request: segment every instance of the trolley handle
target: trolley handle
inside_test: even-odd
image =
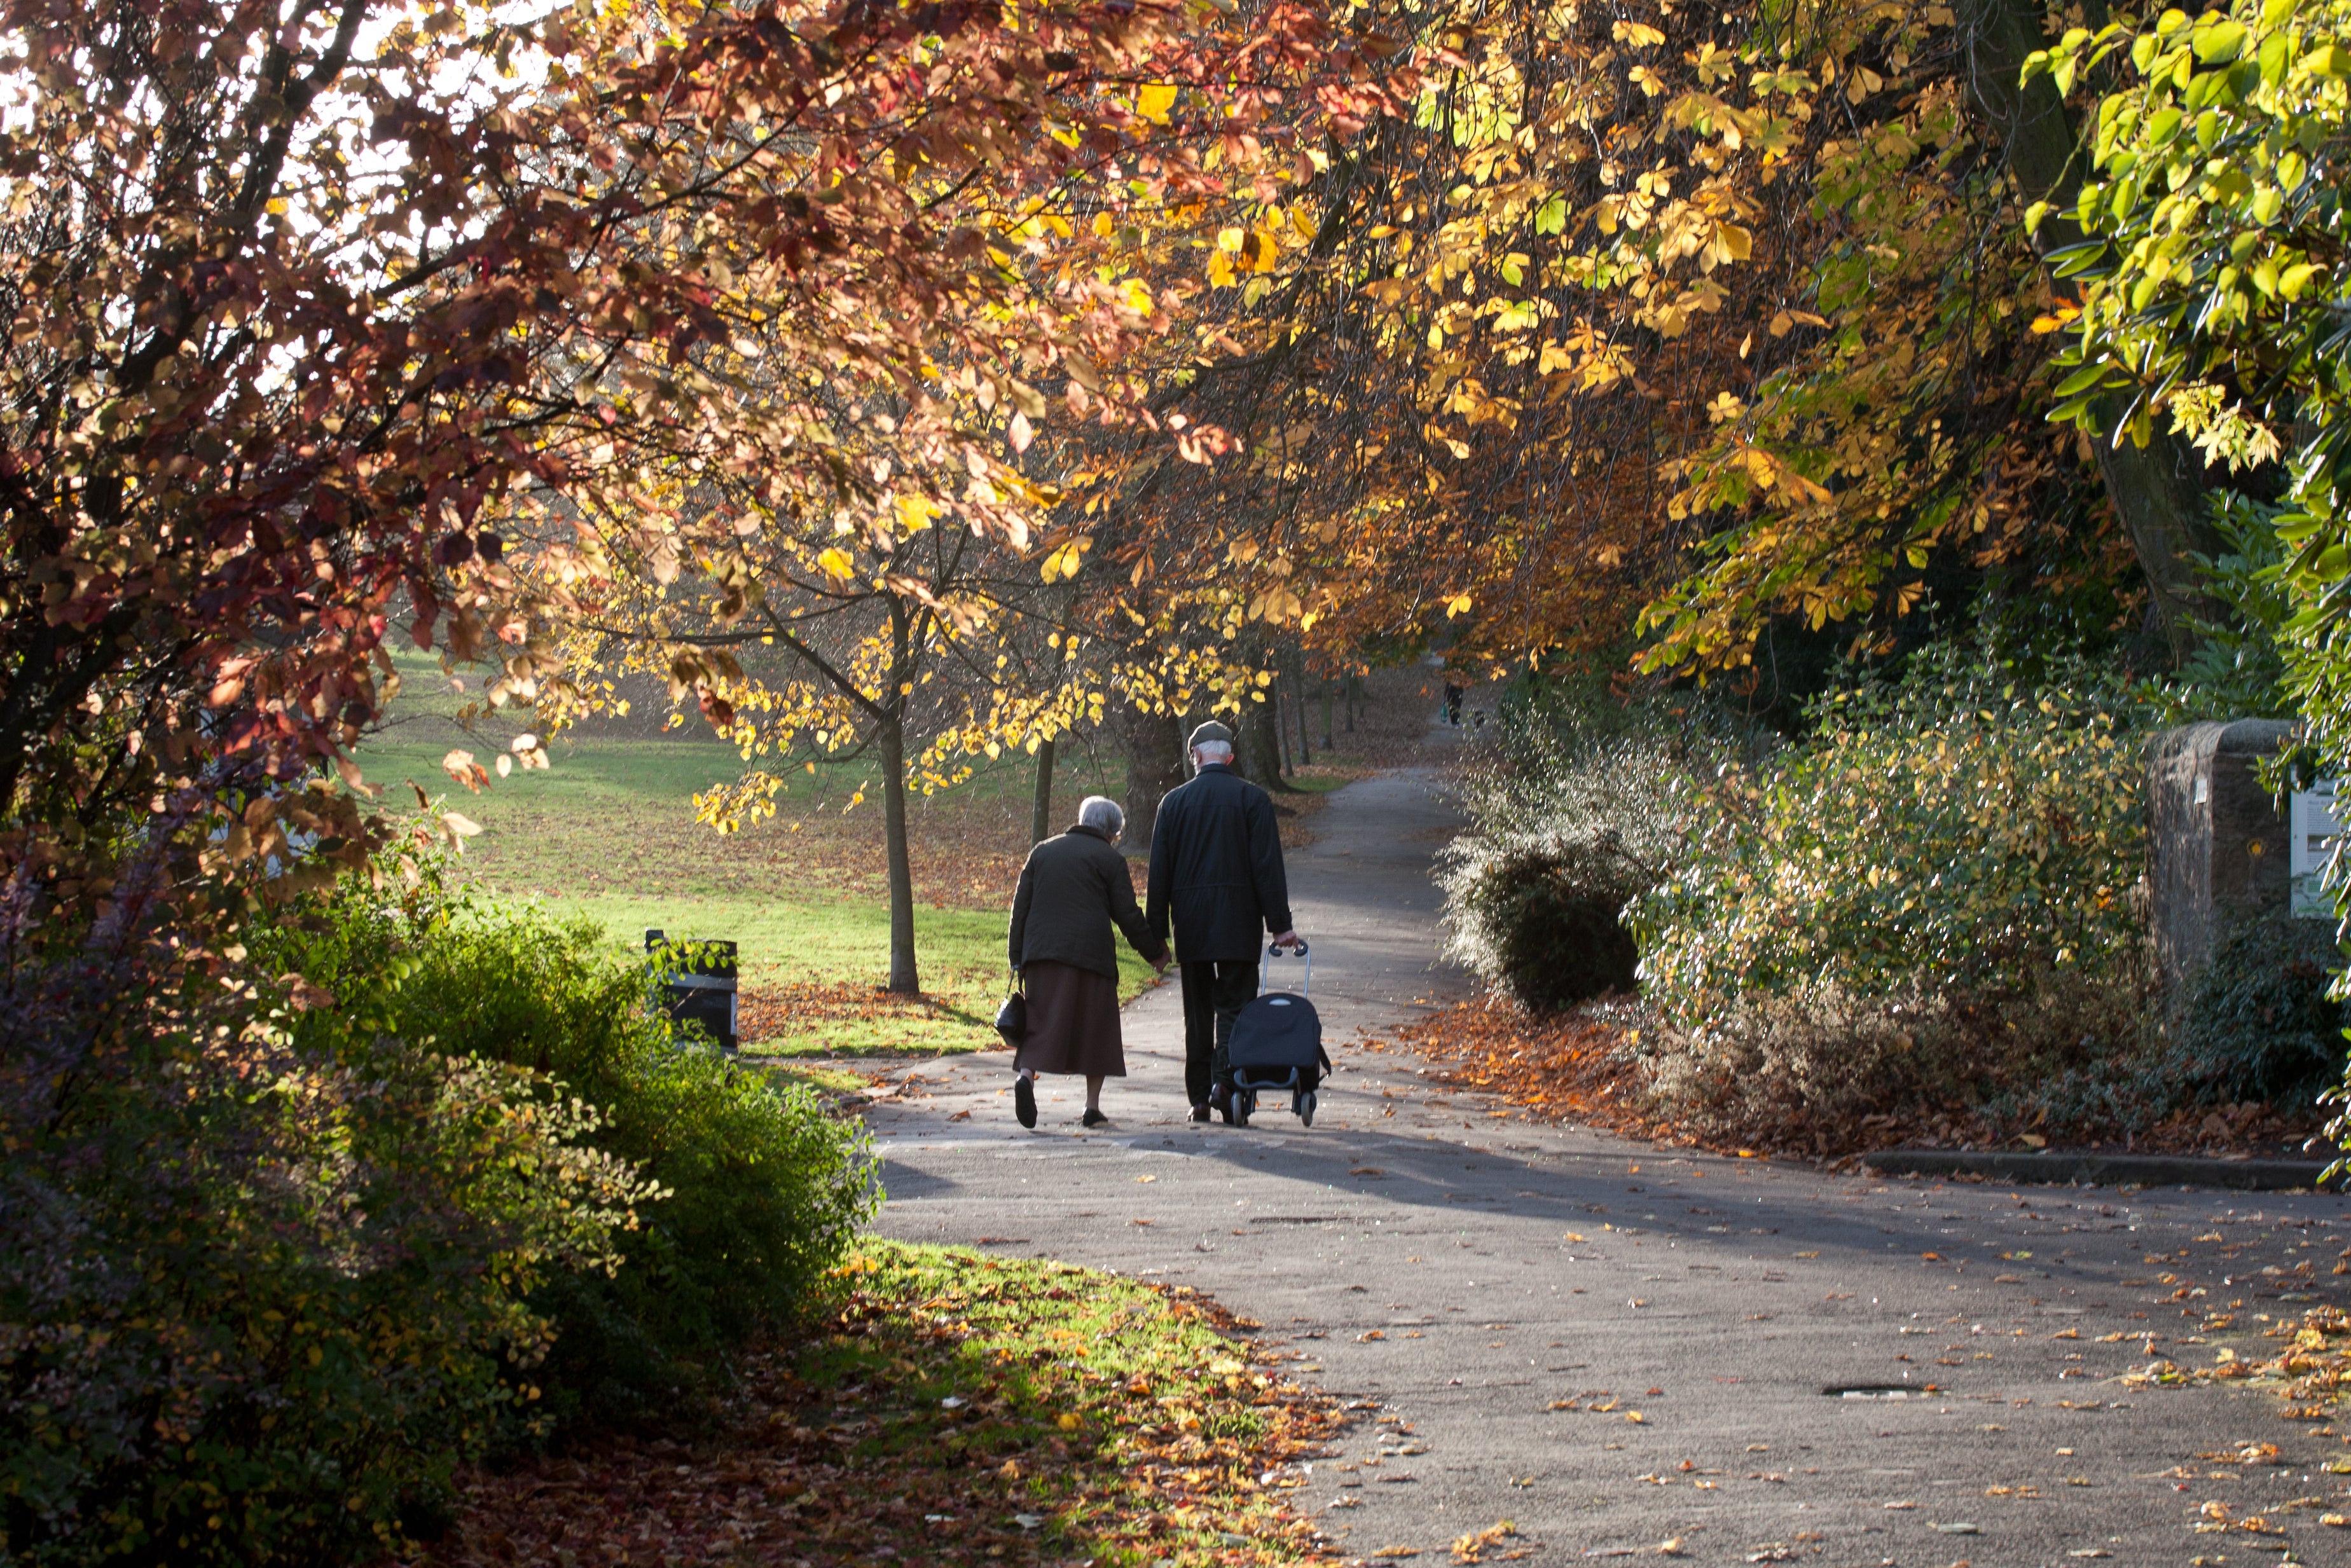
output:
[[[1299,995],[1310,995],[1311,967],[1309,944],[1301,938],[1290,945],[1293,955],[1306,964],[1301,980]],[[1260,994],[1264,994],[1270,987],[1271,977],[1269,966],[1260,966]],[[1270,943],[1267,951],[1270,957],[1282,957],[1284,944]]]

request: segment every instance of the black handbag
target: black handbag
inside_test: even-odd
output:
[[[1015,988],[1001,1003],[994,1022],[995,1029],[1008,1045],[1017,1049],[1028,1033],[1028,1005],[1025,994],[1018,988],[1017,972],[1014,977]]]

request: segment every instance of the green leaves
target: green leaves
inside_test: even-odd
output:
[[[1686,869],[1633,906],[1645,988],[1683,1028],[1696,1030],[1742,1000],[1822,984],[1859,1001],[2022,988],[2040,968],[2118,959],[2138,936],[2126,893],[2139,875],[2141,762],[2131,706],[2113,684],[2085,669],[2045,687],[2018,693],[2009,674],[1946,648],[1917,655],[1900,685],[1850,692],[1824,707],[1815,737],[1754,769],[1730,769],[1697,798],[1699,817]]]

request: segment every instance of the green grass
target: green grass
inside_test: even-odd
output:
[[[915,910],[916,949],[925,1002],[914,1003],[886,996],[888,916],[886,903],[852,896],[784,901],[611,894],[541,899],[556,914],[587,917],[605,926],[616,948],[641,953],[644,928],[658,927],[673,939],[736,941],[746,992],[780,991],[773,1021],[759,1009],[747,1007],[746,1031],[755,1053],[785,1056],[956,1052],[995,1048],[999,1042],[991,1025],[1008,977],[1005,913],[920,907]],[[1122,1001],[1147,988],[1154,972],[1120,940]]]
[[[864,1055],[973,1051],[998,1043],[989,1024],[1004,991],[1004,932],[1013,878],[1027,843],[1034,764],[1024,757],[992,763],[958,788],[909,802],[918,966],[926,1000],[915,1005],[880,994],[888,971],[888,922],[878,773],[871,760],[798,759],[778,770],[788,780],[776,820],[726,837],[695,821],[694,794],[742,775],[739,755],[693,729],[664,737],[641,715],[632,733],[590,732],[549,739],[552,768],[514,770],[476,795],[463,790],[441,768],[451,748],[465,749],[489,767],[530,720],[527,713],[488,715],[470,734],[455,718],[470,695],[454,691],[434,659],[409,653],[397,659],[405,684],[392,724],[360,746],[357,758],[371,782],[391,787],[395,808],[407,802],[410,779],[480,826],[465,860],[467,876],[500,897],[526,898],[604,925],[616,949],[637,954],[648,926],[677,937],[733,939],[737,945],[747,989],[746,1036],[772,1056]],[[1057,770],[1056,808],[1071,810],[1080,794],[1119,790],[1115,773],[1081,751]],[[1151,971],[1122,946],[1122,999],[1144,989]]]
[[[970,1566],[1092,1562],[1099,1568],[1200,1568],[1332,1561],[1311,1521],[1289,1505],[1305,1460],[1342,1433],[1342,1416],[1328,1397],[1290,1385],[1246,1336],[1256,1328],[1183,1287],[1157,1287],[1064,1265],[869,1239],[835,1275],[831,1297],[788,1346],[742,1363],[740,1411],[729,1427],[649,1459],[636,1449],[525,1463],[510,1473],[476,1475],[441,1561],[548,1560],[587,1495],[596,1500],[597,1532],[658,1561],[698,1567],[742,1561],[741,1536],[751,1533],[765,1559],[840,1567],[875,1560]]]

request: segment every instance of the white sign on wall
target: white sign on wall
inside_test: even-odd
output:
[[[2310,790],[2292,793],[2290,801],[2291,860],[2290,906],[2293,916],[2310,918],[2334,918],[2335,913],[2334,890],[2326,876],[2343,827],[2336,815],[2335,780],[2324,779]]]

